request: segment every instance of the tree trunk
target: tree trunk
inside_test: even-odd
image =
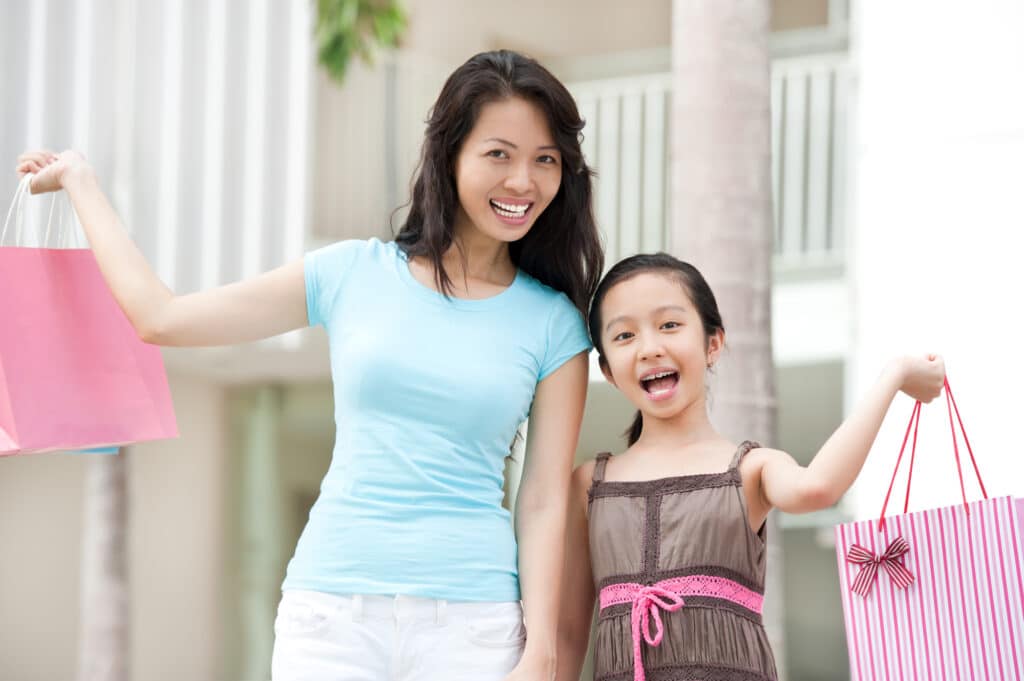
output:
[[[710,402],[711,420],[723,434],[738,441],[751,438],[771,447],[776,436],[774,371],[771,344],[771,262],[772,256],[770,70],[768,47],[770,8],[768,0],[673,0],[672,219],[672,252],[701,269],[716,295],[726,328],[726,351],[713,372]],[[780,538],[773,514],[769,521],[765,622],[781,678],[785,678]]]
[[[93,455],[87,470],[83,520],[83,537],[81,571],[80,636],[77,681],[126,681],[130,678],[129,659],[130,653],[129,592],[127,562],[127,536],[128,514],[127,487],[127,450],[123,448],[118,455]]]

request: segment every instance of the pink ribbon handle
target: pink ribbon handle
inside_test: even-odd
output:
[[[969,514],[968,504],[964,485],[960,454],[953,416],[955,411],[956,419],[968,451],[983,497],[988,500],[988,495],[954,398],[948,380],[944,378],[944,386],[954,451],[954,455],[958,474],[962,500],[965,511]],[[904,513],[908,513],[910,492],[916,453],[916,443],[922,403],[918,400],[914,406],[884,501],[879,519],[878,528],[879,533],[883,530],[885,522],[885,515],[895,481],[910,434],[913,428],[913,438],[910,463],[904,509]]]

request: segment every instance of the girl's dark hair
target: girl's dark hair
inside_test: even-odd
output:
[[[602,365],[606,366],[601,335],[602,324],[601,305],[609,290],[618,284],[644,273],[659,273],[675,278],[693,303],[701,320],[706,342],[718,332],[724,332],[724,327],[714,294],[701,273],[692,265],[663,252],[653,254],[639,254],[623,259],[612,267],[599,283],[589,310],[588,321],[589,333]],[[638,410],[633,422],[625,434],[630,447],[638,440],[642,431],[642,413]]]
[[[512,263],[541,282],[566,294],[583,314],[603,268],[603,253],[591,204],[593,171],[586,165],[581,148],[583,123],[573,98],[562,83],[536,61],[512,51],[502,50],[477,54],[453,72],[444,85],[430,112],[418,169],[414,178],[409,215],[395,240],[408,257],[423,256],[433,264],[438,288],[447,295],[451,292],[451,281],[441,259],[452,243],[454,222],[459,204],[454,175],[455,161],[466,137],[474,127],[483,105],[517,96],[534,104],[544,113],[562,158],[562,176],[558,193],[523,238],[510,244]]]

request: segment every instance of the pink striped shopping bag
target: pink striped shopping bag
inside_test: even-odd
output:
[[[907,514],[921,404],[915,405],[896,465],[897,472],[912,429],[913,441],[904,514],[885,517],[885,512],[896,476],[895,470],[879,520],[840,524],[835,531],[840,583],[851,671],[853,680],[1024,680],[1024,499],[988,498],[948,382],[945,391],[963,504]],[[955,412],[984,500],[967,503],[954,424]]]

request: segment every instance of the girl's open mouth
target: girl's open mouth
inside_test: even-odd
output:
[[[678,384],[679,376],[678,372],[671,370],[660,370],[644,376],[640,379],[640,384],[643,389],[652,400],[658,401],[670,398],[674,393]]]

